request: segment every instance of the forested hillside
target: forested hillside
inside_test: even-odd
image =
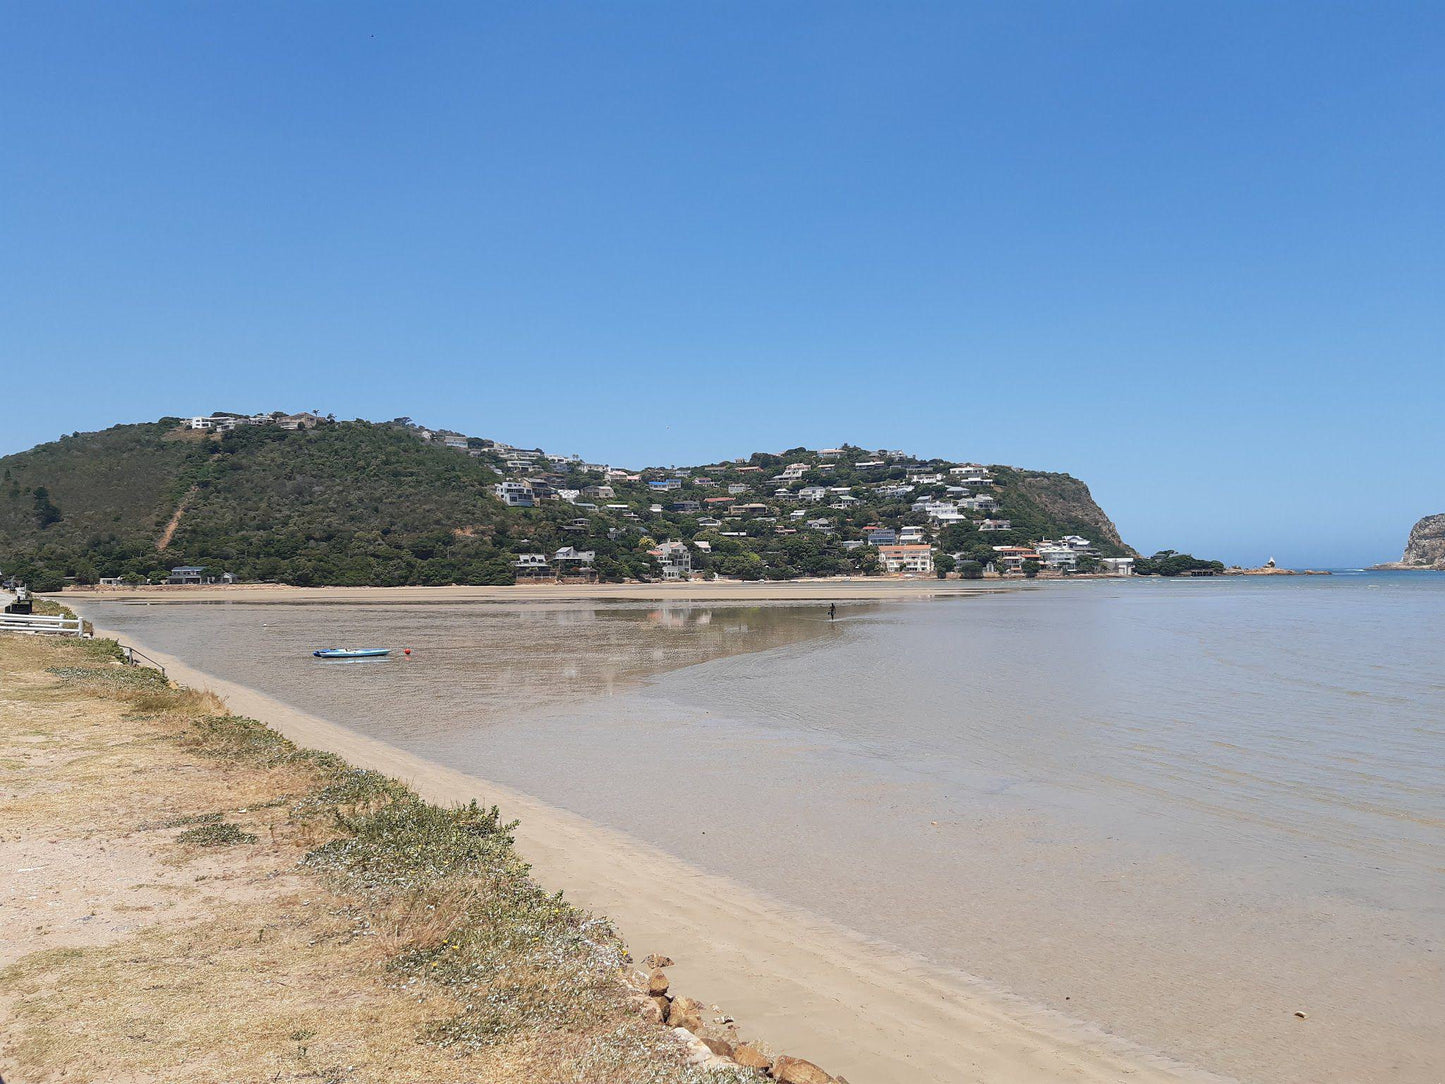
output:
[[[1021,545],[1068,534],[1085,535],[1105,555],[1130,553],[1083,483],[1067,475],[991,467],[990,511],[942,524],[919,506],[958,491],[946,462],[844,448],[823,456],[802,448],[681,471],[603,472],[601,466],[536,457],[519,466],[504,446],[475,438],[448,448],[438,435],[406,422],[323,421],[295,431],[272,424],[244,425],[224,434],[190,430],[169,419],[70,436],[0,460],[0,569],[44,589],[106,577],[158,583],[173,565],[198,565],[239,578],[307,585],[379,585],[513,582],[516,556],[570,546],[593,552],[601,580],[654,578],[659,568],[650,548],[667,539],[690,543],[694,571],[753,579],[877,572],[878,550],[864,542],[868,527],[921,528],[938,550],[986,562],[998,545]],[[493,493],[498,482],[525,476],[537,482],[535,507],[507,507]],[[659,493],[659,480],[670,478],[677,487]]]

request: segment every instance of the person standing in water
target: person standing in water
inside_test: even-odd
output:
[[[830,621],[835,619],[836,615],[836,603],[830,603],[828,610]]]

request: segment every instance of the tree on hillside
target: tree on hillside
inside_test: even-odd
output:
[[[51,502],[48,490],[45,486],[37,486],[33,490],[34,509],[37,523],[42,529],[60,521],[62,517],[60,510]]]

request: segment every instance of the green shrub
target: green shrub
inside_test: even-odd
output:
[[[255,843],[259,837],[243,831],[233,824],[224,822],[222,823],[208,823],[181,833],[177,838],[177,842],[207,846],[220,846]]]
[[[187,743],[205,755],[245,762],[263,766],[273,766],[298,757],[297,747],[283,736],[257,720],[231,715],[210,715],[194,722],[187,733]]]

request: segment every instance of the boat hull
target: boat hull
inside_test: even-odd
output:
[[[390,649],[322,649],[313,652],[313,656],[322,659],[350,659],[383,657],[389,654]]]

